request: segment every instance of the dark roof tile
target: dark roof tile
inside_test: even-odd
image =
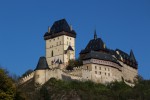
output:
[[[50,69],[48,65],[45,57],[40,57],[36,68],[35,70],[41,70]]]
[[[62,35],[67,35],[75,38],[76,36],[76,32],[70,28],[70,27],[65,19],[60,19],[62,20],[55,21],[50,30],[50,32],[46,32],[44,36],[44,38],[45,40],[50,38],[54,38],[54,37]]]

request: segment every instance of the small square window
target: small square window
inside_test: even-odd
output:
[[[97,71],[95,71],[95,74],[97,74]]]
[[[99,70],[101,70],[101,67],[99,67]]]
[[[101,72],[98,73],[101,75]]]

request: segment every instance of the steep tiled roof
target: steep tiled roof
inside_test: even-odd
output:
[[[115,59],[112,55],[101,52],[93,51],[92,51],[86,55],[83,59],[84,60],[93,58],[103,60],[110,61],[116,63],[120,65],[116,58]]]
[[[105,45],[101,38],[97,38],[90,40],[90,41],[84,50],[81,50],[80,54],[86,53],[91,51],[92,49],[94,51],[105,50]]]
[[[130,52],[130,55],[129,55],[121,50],[117,49],[115,50],[118,51],[120,56],[123,58],[123,62],[127,64],[128,65],[132,66],[133,68],[137,68],[137,64],[138,65],[134,56],[133,51]],[[119,57],[118,59],[120,60]]]
[[[35,70],[41,70],[50,69],[48,66],[47,62],[45,57],[40,57],[36,68]]]
[[[62,20],[55,21],[50,30],[50,32],[46,32],[44,36],[44,39],[47,40],[47,39],[56,37],[62,35],[67,35],[75,38],[76,36],[76,32],[70,28],[70,27],[65,19],[60,19]]]

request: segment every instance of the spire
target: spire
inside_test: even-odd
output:
[[[95,28],[94,35],[94,39],[97,39],[96,29]]]
[[[48,27],[48,32],[49,34],[51,29],[49,25]]]
[[[130,52],[130,57],[132,61],[136,62],[136,60],[132,50],[132,48]]]
[[[73,28],[72,30],[72,25],[70,23],[70,29],[72,32]]]

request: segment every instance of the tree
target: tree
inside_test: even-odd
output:
[[[68,70],[73,70],[74,67],[79,67],[83,65],[83,63],[81,59],[79,58],[78,57],[75,61],[74,59],[69,60],[68,65],[66,68]]]
[[[15,84],[14,84],[12,79],[8,76],[8,72],[5,70],[1,68],[0,69],[0,100],[13,100],[15,96],[16,87]]]

